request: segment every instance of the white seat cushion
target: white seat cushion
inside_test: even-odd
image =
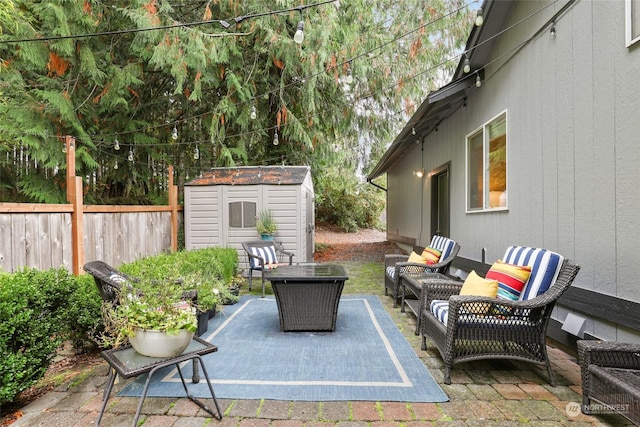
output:
[[[388,276],[393,279],[395,276],[395,268],[394,266],[390,266],[386,268],[386,272],[387,276]]]
[[[447,321],[449,309],[449,302],[445,300],[433,300],[430,305],[430,310],[433,315],[441,322],[446,326],[447,325]]]

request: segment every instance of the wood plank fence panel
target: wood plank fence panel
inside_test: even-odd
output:
[[[172,222],[170,210],[163,207],[131,206],[131,212],[126,212],[127,207],[117,206],[110,213],[107,208],[85,207],[83,230],[84,262],[102,260],[116,267],[123,263],[171,250]],[[37,211],[37,206],[25,204],[18,210],[13,203],[10,209],[0,202],[0,271],[12,272],[28,267],[44,270],[51,268],[65,267],[72,272],[73,260],[73,252],[71,232],[72,224],[71,214],[67,208],[60,212],[55,212],[49,207],[44,207],[41,213]]]

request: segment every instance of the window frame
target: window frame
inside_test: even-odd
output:
[[[465,207],[466,213],[476,213],[506,211],[509,209],[509,200],[508,196],[509,184],[509,138],[508,113],[505,109],[465,136]],[[504,136],[505,140],[505,188],[504,192],[505,198],[505,206],[490,207],[490,190],[487,175],[490,150],[490,142],[487,137],[488,133],[487,129],[495,122],[502,118],[504,116],[505,130]],[[482,165],[482,207],[478,208],[470,208],[470,181],[471,177],[470,172],[470,141],[479,134],[482,134],[482,150],[483,154]]]
[[[625,0],[625,30],[626,48],[631,46],[640,40],[640,0]],[[634,15],[637,15],[635,22],[634,21]]]
[[[255,228],[257,220],[256,216],[257,210],[257,204],[255,201],[247,200],[236,200],[232,201],[229,201],[227,205],[228,206],[227,210],[229,217],[229,229],[248,229]],[[239,227],[232,224],[232,217],[231,212],[232,206],[240,203],[240,218],[242,223]],[[254,208],[254,215],[246,217],[245,212],[245,208],[246,204],[252,204]],[[249,224],[245,223],[245,219],[249,219]],[[253,219],[253,223],[252,225],[250,219]]]

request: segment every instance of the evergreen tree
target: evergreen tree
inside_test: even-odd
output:
[[[321,1],[307,4],[293,0],[121,1],[1,0],[20,14],[0,14],[0,59],[0,149],[4,189],[0,189],[0,200],[19,199],[53,202],[64,202],[64,171],[63,135],[73,135],[77,140],[77,174],[86,178],[88,203],[149,203],[166,189],[166,165],[173,164],[182,182],[213,166],[272,164],[309,164],[319,177],[334,168],[364,171],[379,157],[408,117],[428,92],[442,85],[458,61],[459,49],[469,29],[471,13],[463,0],[396,1],[386,0]],[[300,21],[304,23],[304,40],[299,44],[293,40]]]

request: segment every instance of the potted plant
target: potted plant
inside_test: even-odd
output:
[[[142,292],[130,293],[123,292],[117,305],[106,304],[103,308],[103,316],[105,327],[104,344],[114,347],[122,346],[127,340],[137,352],[143,355],[153,357],[173,357],[181,354],[191,341],[197,329],[196,309],[189,300],[183,298],[184,292],[181,284],[173,283],[155,283],[143,287],[139,281],[136,286]]]
[[[262,210],[257,218],[256,225],[257,232],[260,234],[262,240],[272,240],[275,233],[278,227],[276,223],[270,210]]]

